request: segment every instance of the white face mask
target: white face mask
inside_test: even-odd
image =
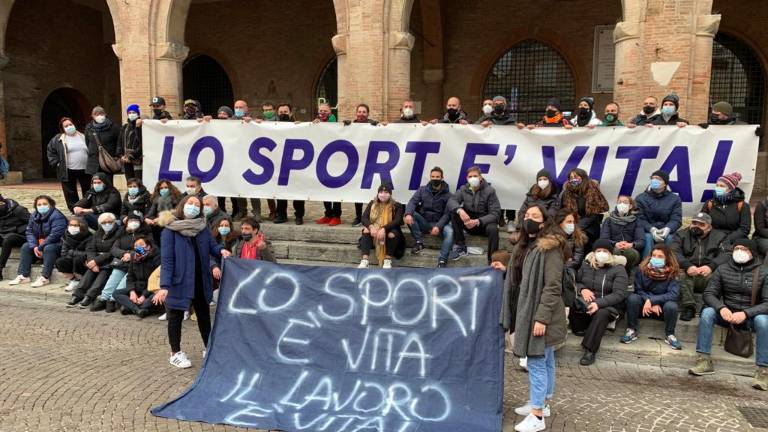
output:
[[[563,230],[569,235],[573,234],[575,231],[575,224],[570,223],[564,225]]]
[[[192,187],[187,187],[186,190],[187,195],[196,195],[197,192],[196,188]]]
[[[134,121],[138,119],[138,114],[134,113],[129,113],[127,116],[127,117],[130,121]]]
[[[595,252],[595,256],[596,262],[600,264],[604,264],[610,261],[611,255],[609,252],[603,251],[597,251],[599,252]]]
[[[618,213],[623,215],[628,213],[630,209],[630,205],[625,203],[620,203],[616,205],[616,209]]]
[[[483,106],[482,110],[485,115],[490,115],[493,111],[493,107],[490,105],[487,104]]]
[[[738,264],[743,264],[751,260],[751,255],[747,252],[743,250],[739,249],[740,250],[735,250],[732,255],[733,260]]]
[[[104,115],[98,115],[94,117],[95,122],[99,124],[105,123],[104,122],[106,118]]]
[[[478,177],[472,177],[467,179],[467,181],[471,188],[476,188],[479,186],[480,182],[480,178]]]
[[[138,229],[140,225],[140,222],[131,221],[133,222],[128,222],[126,226],[129,231],[134,231]]]
[[[68,226],[68,233],[73,236],[78,235],[80,232],[80,227],[78,226]]]
[[[403,117],[406,118],[412,118],[414,114],[414,112],[412,108],[404,108],[402,112],[403,112]]]
[[[549,180],[543,179],[545,180],[539,180],[537,183],[538,187],[543,190],[547,188],[550,184]]]

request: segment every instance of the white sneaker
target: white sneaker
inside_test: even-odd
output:
[[[368,268],[369,266],[369,260],[367,259],[361,259],[360,263],[357,268],[363,269],[364,268]]]
[[[516,229],[514,221],[509,221],[507,224],[506,228],[507,232],[511,233],[516,231]]]
[[[523,416],[528,416],[531,412],[531,407],[529,403],[527,403],[520,407],[514,409],[515,414]],[[551,411],[549,405],[545,405],[542,410],[543,414],[543,417],[550,417]]]
[[[50,280],[49,279],[42,276],[39,276],[30,286],[34,288],[41,287],[49,284]]]
[[[64,289],[65,292],[72,292],[77,286],[81,282],[75,279],[71,279]]]
[[[172,365],[179,368],[188,368],[192,366],[191,363],[184,352],[180,351],[170,357],[169,362]]]
[[[527,371],[528,370],[527,365],[527,357],[522,357],[524,358],[520,358],[519,362],[519,366],[523,369]]]
[[[383,262],[382,268],[385,269],[391,269],[392,267],[392,260],[390,259],[385,259]]]
[[[524,420],[516,425],[514,429],[519,432],[535,432],[542,431],[546,429],[545,421],[543,419],[539,419],[535,416],[533,414],[529,414]]]
[[[158,320],[165,321],[167,320],[167,315],[168,314],[164,313],[162,315],[158,317]]]
[[[189,311],[185,311],[184,313],[184,317],[183,319],[184,321],[188,320],[190,316]]]
[[[207,349],[204,349],[202,352],[202,358],[205,359],[207,354]]]
[[[8,284],[12,286],[18,285],[24,283],[29,283],[31,279],[29,277],[25,277],[22,275],[18,275],[15,279],[11,280]]]

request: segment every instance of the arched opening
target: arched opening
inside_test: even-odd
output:
[[[214,59],[207,55],[197,55],[187,61],[183,68],[183,99],[194,99],[199,101],[205,114],[215,116],[219,107],[224,105],[232,107],[234,96],[231,82],[228,75],[222,66]]]
[[[58,127],[58,123],[62,117],[70,117],[81,132],[89,120],[89,116],[90,104],[85,96],[77,90],[70,88],[60,88],[55,90],[45,99],[42,108],[40,124],[41,128],[41,149],[43,173],[43,177],[48,178],[55,177],[56,170],[47,163],[46,148],[49,141],[59,132]]]
[[[325,67],[318,80],[316,85],[315,98],[311,107],[315,108],[321,101],[321,100],[329,104],[332,108],[333,113],[337,115],[338,91],[338,62],[335,56]]]
[[[93,105],[102,105],[113,122],[120,123],[122,118],[119,62],[112,49],[115,39],[115,30],[108,3],[104,0],[26,0],[14,2],[8,21],[5,37],[5,53],[10,61],[3,71],[4,98],[9,156],[15,170],[23,171],[25,179],[51,175],[45,156],[45,147],[63,112],[73,115],[82,127]],[[44,31],[30,31],[30,29],[44,29]]]
[[[494,64],[486,77],[482,95],[483,99],[492,98],[499,94],[507,98],[509,110],[517,115],[517,121],[529,124],[541,119],[548,99],[555,97],[559,99],[564,110],[570,110],[574,105],[574,78],[570,67],[556,50],[545,44],[534,40],[527,40],[517,44],[502,55]]]
[[[726,101],[732,104],[735,116],[740,120],[752,124],[761,124],[764,120],[765,94],[765,72],[762,63],[756,53],[745,43],[733,37],[719,32],[714,39],[713,47],[712,70],[710,85],[710,105],[720,101]]]

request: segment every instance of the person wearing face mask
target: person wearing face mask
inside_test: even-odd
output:
[[[203,213],[206,219],[210,231],[215,237],[215,230],[219,225],[220,221],[225,219],[230,220],[229,216],[218,207],[218,201],[216,197],[211,195],[206,195],[203,199]]]
[[[80,199],[77,189],[79,184],[83,197],[90,188],[91,175],[98,171],[98,153],[91,154],[86,143],[85,135],[78,132],[72,120],[64,116],[59,122],[59,134],[55,135],[47,145],[46,153],[48,162],[51,167],[55,168],[57,177],[61,183],[63,194],[68,208],[71,212],[76,202]],[[95,167],[96,171],[88,172]]]
[[[160,179],[156,184],[150,197],[151,204],[145,215],[145,222],[152,227],[153,237],[156,245],[160,246],[160,235],[162,228],[156,222],[160,213],[175,209],[182,198],[182,193],[169,181],[165,179]]]
[[[277,122],[291,122],[295,121],[291,104],[284,103],[277,106]],[[288,200],[276,200],[276,216],[274,220],[274,224],[279,224],[286,223],[288,220],[287,214]],[[298,200],[294,200],[292,205],[294,210],[295,222],[296,225],[303,225],[303,218],[305,214],[305,201]]]
[[[152,110],[152,120],[172,120],[173,118],[171,114],[166,110],[166,103],[163,97],[156,96],[152,98],[149,106]]]
[[[379,122],[369,118],[370,108],[365,104],[358,104],[356,108],[356,116],[353,121],[347,120],[344,121],[344,125],[349,125],[353,123],[367,123],[373,126],[379,125]],[[356,227],[362,225],[362,221],[363,203],[354,203],[355,211],[355,217],[351,225]]]
[[[198,326],[203,342],[203,357],[208,343],[211,330],[210,311],[210,304],[213,297],[212,268],[210,262],[212,256],[217,263],[220,258],[228,258],[231,254],[214,241],[203,216],[202,203],[198,196],[186,196],[173,212],[164,212],[159,218],[159,224],[163,227],[161,245],[161,258],[160,289],[151,301],[157,306],[165,304],[168,327],[168,335],[171,348],[169,363],[177,368],[190,368],[191,363],[181,348],[182,324],[185,312],[194,306]]]
[[[125,287],[116,291],[113,296],[123,315],[132,314],[144,319],[159,309],[151,302],[154,295],[149,289],[148,282],[151,275],[160,265],[160,253],[148,237],[137,237],[134,242],[130,260],[128,264]]]
[[[408,100],[403,102],[400,112],[401,112],[399,119],[394,123],[419,123],[426,124],[426,122],[420,120],[418,116],[415,112],[415,106],[413,101]]]
[[[55,201],[47,195],[42,195],[35,198],[34,203],[34,210],[30,216],[25,232],[26,242],[21,246],[20,255],[21,255],[16,278],[9,282],[9,285],[16,285],[30,283],[31,267],[34,261],[42,259],[43,265],[41,275],[29,286],[34,287],[41,287],[49,284],[56,259],[59,257],[64,235],[67,229],[67,219],[56,207]]]
[[[641,254],[645,246],[645,232],[643,223],[639,220],[638,215],[639,212],[634,201],[630,196],[620,195],[617,200],[615,208],[603,223],[601,229],[600,239],[609,241],[613,247],[611,250],[613,254],[626,257],[626,269],[628,275],[632,275],[632,271],[641,259]]]
[[[656,116],[652,123],[654,125],[675,125],[681,128],[686,126],[690,123],[688,121],[680,117],[678,112],[679,108],[679,97],[675,94],[668,94],[662,101],[661,112],[659,116]]]
[[[277,113],[276,113],[274,104],[270,102],[266,102],[262,104],[262,114],[261,118],[265,121],[276,121],[277,117]]]
[[[491,125],[516,125],[516,120],[514,115],[507,110],[507,101],[503,96],[497,95],[488,104],[489,100],[483,101],[483,115],[475,123],[487,128]]]
[[[522,422],[515,426],[515,430],[545,430],[545,418],[551,415],[550,405],[554,396],[556,375],[555,350],[564,344],[566,336],[566,318],[562,294],[562,279],[564,270],[565,238],[547,222],[548,218],[544,209],[535,205],[526,211],[520,239],[514,248],[507,269],[502,304],[502,328],[513,333],[513,354],[520,358],[526,358],[529,378],[529,397],[526,404],[514,409],[517,415],[526,416]]]
[[[646,317],[665,320],[665,341],[672,349],[681,350],[682,345],[675,336],[675,330],[678,317],[678,306],[679,284],[678,279],[681,274],[680,268],[675,256],[665,244],[656,244],[652,249],[651,254],[642,261],[639,271],[635,274],[634,291],[628,296],[626,308],[627,314],[627,328],[620,342],[628,344],[638,339],[639,321],[641,317]]]
[[[313,121],[313,123],[326,123],[324,122],[332,123],[336,123],[338,118],[332,113],[332,109],[329,103],[322,103],[318,105],[318,110],[316,118]]]
[[[315,221],[316,224],[334,226],[340,225],[341,223],[342,206],[340,202],[332,202],[324,201],[324,216]],[[318,107],[318,112],[317,116],[313,121],[313,123],[337,123],[337,118],[332,112],[330,104],[326,103],[321,103]]]
[[[734,115],[733,107],[729,102],[721,101],[714,104],[708,118],[708,121],[704,123],[700,123],[699,126],[706,129],[711,125],[715,125],[719,126],[724,125],[747,125],[748,123],[738,120]]]
[[[754,227],[755,229],[752,235],[752,239],[756,244],[761,258],[768,256],[768,196],[758,202],[755,207],[753,218]]]
[[[575,273],[581,266],[586,253],[588,238],[578,224],[579,218],[577,213],[567,209],[558,209],[555,213],[552,219],[553,225],[553,230],[561,229],[559,233],[566,239],[566,244],[565,249],[567,253],[565,257],[566,268],[573,271]]]
[[[188,176],[185,180],[185,188],[183,193],[182,198],[185,198],[189,196],[196,196],[200,199],[204,198],[207,194],[202,187],[201,181],[199,177],[193,176]]]
[[[572,126],[577,127],[584,127],[593,128],[602,124],[602,121],[599,119],[594,111],[594,98],[592,97],[586,96],[581,98],[577,107],[577,115],[570,121]]]
[[[487,255],[489,264],[492,253],[498,249],[499,239],[498,226],[501,210],[500,203],[494,188],[483,179],[480,167],[472,166],[466,172],[467,182],[458,189],[449,200],[447,205],[454,233],[454,246],[448,259],[457,260],[467,255],[464,233],[465,229],[470,235],[484,235],[488,237]]]
[[[250,122],[252,119],[249,107],[246,101],[242,100],[238,100],[233,103],[234,111],[227,117],[231,120],[236,120],[246,122]],[[232,211],[231,215],[234,220],[239,220],[248,215],[248,198],[231,198],[232,206]],[[262,105],[262,118],[266,121],[275,121],[274,105],[270,102],[264,102]],[[261,219],[261,203],[259,199],[252,198],[250,200],[254,216]],[[270,211],[270,219],[274,219],[274,209],[275,207],[274,200],[268,200]],[[224,198],[219,198],[219,207],[224,211],[226,211]],[[256,119],[256,122],[261,122],[263,119]]]
[[[119,192],[112,186],[107,174],[103,173],[97,173],[92,176],[91,183],[91,187],[87,192],[83,198],[74,205],[73,212],[75,215],[83,217],[91,228],[95,230],[98,229],[97,219],[99,215],[105,213],[120,214],[122,201]]]
[[[540,122],[526,126],[529,129],[533,129],[537,127],[562,127],[566,129],[572,129],[573,127],[563,115],[561,109],[561,103],[559,99],[555,98],[552,98],[548,100],[544,115]]]
[[[446,267],[450,251],[453,244],[453,228],[450,223],[450,216],[447,209],[448,202],[451,195],[449,186],[443,179],[443,170],[439,167],[434,167],[430,172],[430,182],[417,190],[406,205],[404,221],[409,228],[414,239],[415,243],[412,249],[412,255],[420,254],[424,248],[423,239],[425,233],[434,236],[442,236],[442,242],[437,264],[437,268]]]
[[[688,370],[690,374],[698,376],[711,374],[715,372],[711,356],[711,349],[714,326],[731,327],[756,333],[755,342],[755,360],[757,368],[751,387],[764,391],[768,390],[768,270],[756,257],[757,250],[753,241],[746,239],[738,239],[734,245],[732,258],[715,270],[712,275],[703,295],[704,307],[701,313],[696,344],[697,360],[695,366]]]
[[[84,132],[86,143],[89,153],[88,165],[86,169],[87,173],[103,172],[112,184],[112,178],[115,173],[110,171],[109,167],[101,165],[99,161],[99,147],[103,147],[110,156],[116,158],[122,158],[123,154],[119,152],[123,150],[119,145],[120,131],[120,127],[112,122],[106,115],[104,108],[100,106],[95,106],[92,111],[92,121],[86,125]]]
[[[252,218],[246,218],[241,221],[240,234],[232,247],[232,255],[238,258],[253,260],[262,260],[275,263],[277,262],[272,251],[271,244],[265,237],[264,233],[260,229],[260,224]]]
[[[127,121],[120,130],[117,153],[122,154],[124,171],[126,178],[141,178],[141,171],[135,168],[142,166],[143,150],[141,128],[137,123],[140,118],[141,114],[138,104],[132,104],[127,107]]]
[[[724,247],[729,250],[735,240],[748,237],[751,230],[752,217],[749,204],[745,199],[745,193],[737,186],[742,178],[740,173],[734,172],[719,177],[714,188],[714,197],[706,201],[701,211],[710,215],[712,219],[712,229],[725,233]]]
[[[383,183],[377,190],[376,198],[369,202],[362,216],[362,234],[358,242],[358,248],[361,253],[361,261],[358,268],[368,268],[371,249],[374,249],[376,259],[381,268],[386,269],[392,268],[392,259],[403,257],[405,250],[405,239],[401,229],[403,222],[404,206],[392,198],[392,185]]]
[[[548,170],[542,169],[536,174],[536,183],[532,185],[526,195],[526,197],[517,214],[524,215],[527,209],[535,205],[541,206],[549,216],[553,216],[557,209],[558,190],[557,183]],[[522,219],[519,219],[515,231],[512,236],[513,242],[517,241],[519,231],[521,230]]]
[[[86,248],[92,237],[87,225],[83,219],[75,216],[68,220],[67,232],[64,234],[61,252],[61,256],[55,261],[55,268],[69,281],[64,292],[72,292],[79,285],[80,280],[87,270],[85,266],[86,256]]]
[[[652,173],[648,188],[634,199],[639,212],[638,216],[645,229],[645,236],[643,257],[648,256],[654,244],[660,242],[670,245],[672,236],[682,226],[682,203],[680,197],[669,189],[669,174],[661,169]]]
[[[465,125],[469,124],[469,119],[467,113],[462,108],[460,99],[457,97],[450,97],[446,103],[446,111],[441,119],[433,119],[430,123],[434,124],[438,123],[457,124],[461,124]]]
[[[3,270],[10,256],[13,249],[21,247],[25,242],[25,232],[29,222],[30,214],[28,210],[13,199],[7,198],[0,195],[0,281],[3,280]]]
[[[98,229],[93,235],[86,248],[86,260],[85,264],[87,271],[73,292],[71,298],[67,303],[68,308],[76,306],[82,309],[93,306],[96,299],[101,293],[112,272],[112,263],[113,259],[112,248],[115,242],[119,238],[121,230],[117,224],[115,215],[111,213],[102,213],[98,218]]]
[[[130,214],[137,212],[143,215],[147,213],[151,205],[151,199],[150,194],[139,178],[129,178],[127,181],[127,191],[123,198],[120,214],[120,219],[123,220]]]
[[[204,117],[199,101],[191,99],[184,100],[182,120],[198,120]]]
[[[580,362],[581,366],[588,366],[594,363],[596,355],[600,347],[601,341],[609,324],[619,319],[626,298],[628,294],[628,277],[625,268],[627,261],[625,257],[613,254],[614,245],[609,240],[601,239],[594,243],[593,251],[588,254],[576,277],[578,297],[574,307],[570,308],[569,322],[574,335],[583,336],[582,345],[584,352]]]
[[[639,114],[632,119],[627,126],[631,128],[638,126],[644,126],[653,127],[655,120],[662,115],[658,107],[658,99],[653,96],[649,96],[644,99],[642,108]]]
[[[106,313],[113,313],[118,309],[113,295],[115,291],[125,289],[127,280],[126,276],[128,271],[129,264],[134,252],[134,243],[137,237],[147,237],[151,235],[151,231],[148,225],[143,222],[143,215],[139,212],[128,214],[125,225],[118,229],[117,237],[112,246],[111,253],[113,258],[110,266],[112,270],[100,294],[96,298],[91,306],[91,311],[98,311],[106,309]]]
[[[680,283],[680,320],[689,321],[695,317],[696,305],[694,292],[703,292],[709,281],[712,272],[727,261],[728,257],[723,248],[724,233],[712,230],[712,219],[708,214],[701,212],[692,218],[691,225],[676,232],[670,246],[678,261],[683,272]]]
[[[619,119],[620,111],[619,104],[616,102],[611,102],[606,105],[604,112],[604,118],[599,126],[604,127],[621,127],[625,126],[623,122]]]
[[[599,238],[601,222],[603,218],[603,214],[609,210],[608,203],[600,189],[600,184],[596,180],[590,179],[586,171],[580,168],[575,168],[570,171],[568,175],[568,181],[565,185],[559,199],[560,208],[565,208],[578,214],[578,225],[588,238],[587,250],[589,250],[592,242]]]

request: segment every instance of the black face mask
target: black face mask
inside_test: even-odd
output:
[[[546,110],[546,116],[550,118],[554,118],[557,114],[558,112],[557,110],[549,109],[550,110]]]
[[[502,105],[495,105],[494,108],[494,112],[497,114],[503,114],[505,110],[505,107]]]
[[[459,113],[457,109],[451,108],[447,110],[448,117],[451,119],[455,119],[458,117]]]
[[[541,228],[540,226],[540,222],[538,222],[532,219],[526,219],[525,222],[525,226],[526,232],[530,235],[535,235],[539,233]]]
[[[591,114],[591,110],[587,108],[579,108],[578,116],[582,118],[586,118],[587,117]]]
[[[704,235],[704,232],[702,228],[693,226],[690,230],[691,234],[695,237],[700,237]]]
[[[242,239],[246,241],[250,241],[253,237],[253,234],[241,234]]]
[[[710,114],[709,121],[710,124],[719,125],[727,124],[729,120],[730,119],[724,119],[726,120],[721,119],[718,115],[714,114]]]
[[[153,111],[154,115],[159,116],[161,115],[163,110],[161,109],[153,109]]]
[[[442,180],[430,180],[430,185],[435,189],[436,189],[440,188],[442,184]]]
[[[284,121],[282,122],[289,121],[290,121],[290,115],[288,114],[281,114],[278,116],[279,120],[280,121]]]
[[[655,108],[650,106],[644,106],[643,108],[643,112],[647,115],[648,115],[652,114],[655,110]]]

